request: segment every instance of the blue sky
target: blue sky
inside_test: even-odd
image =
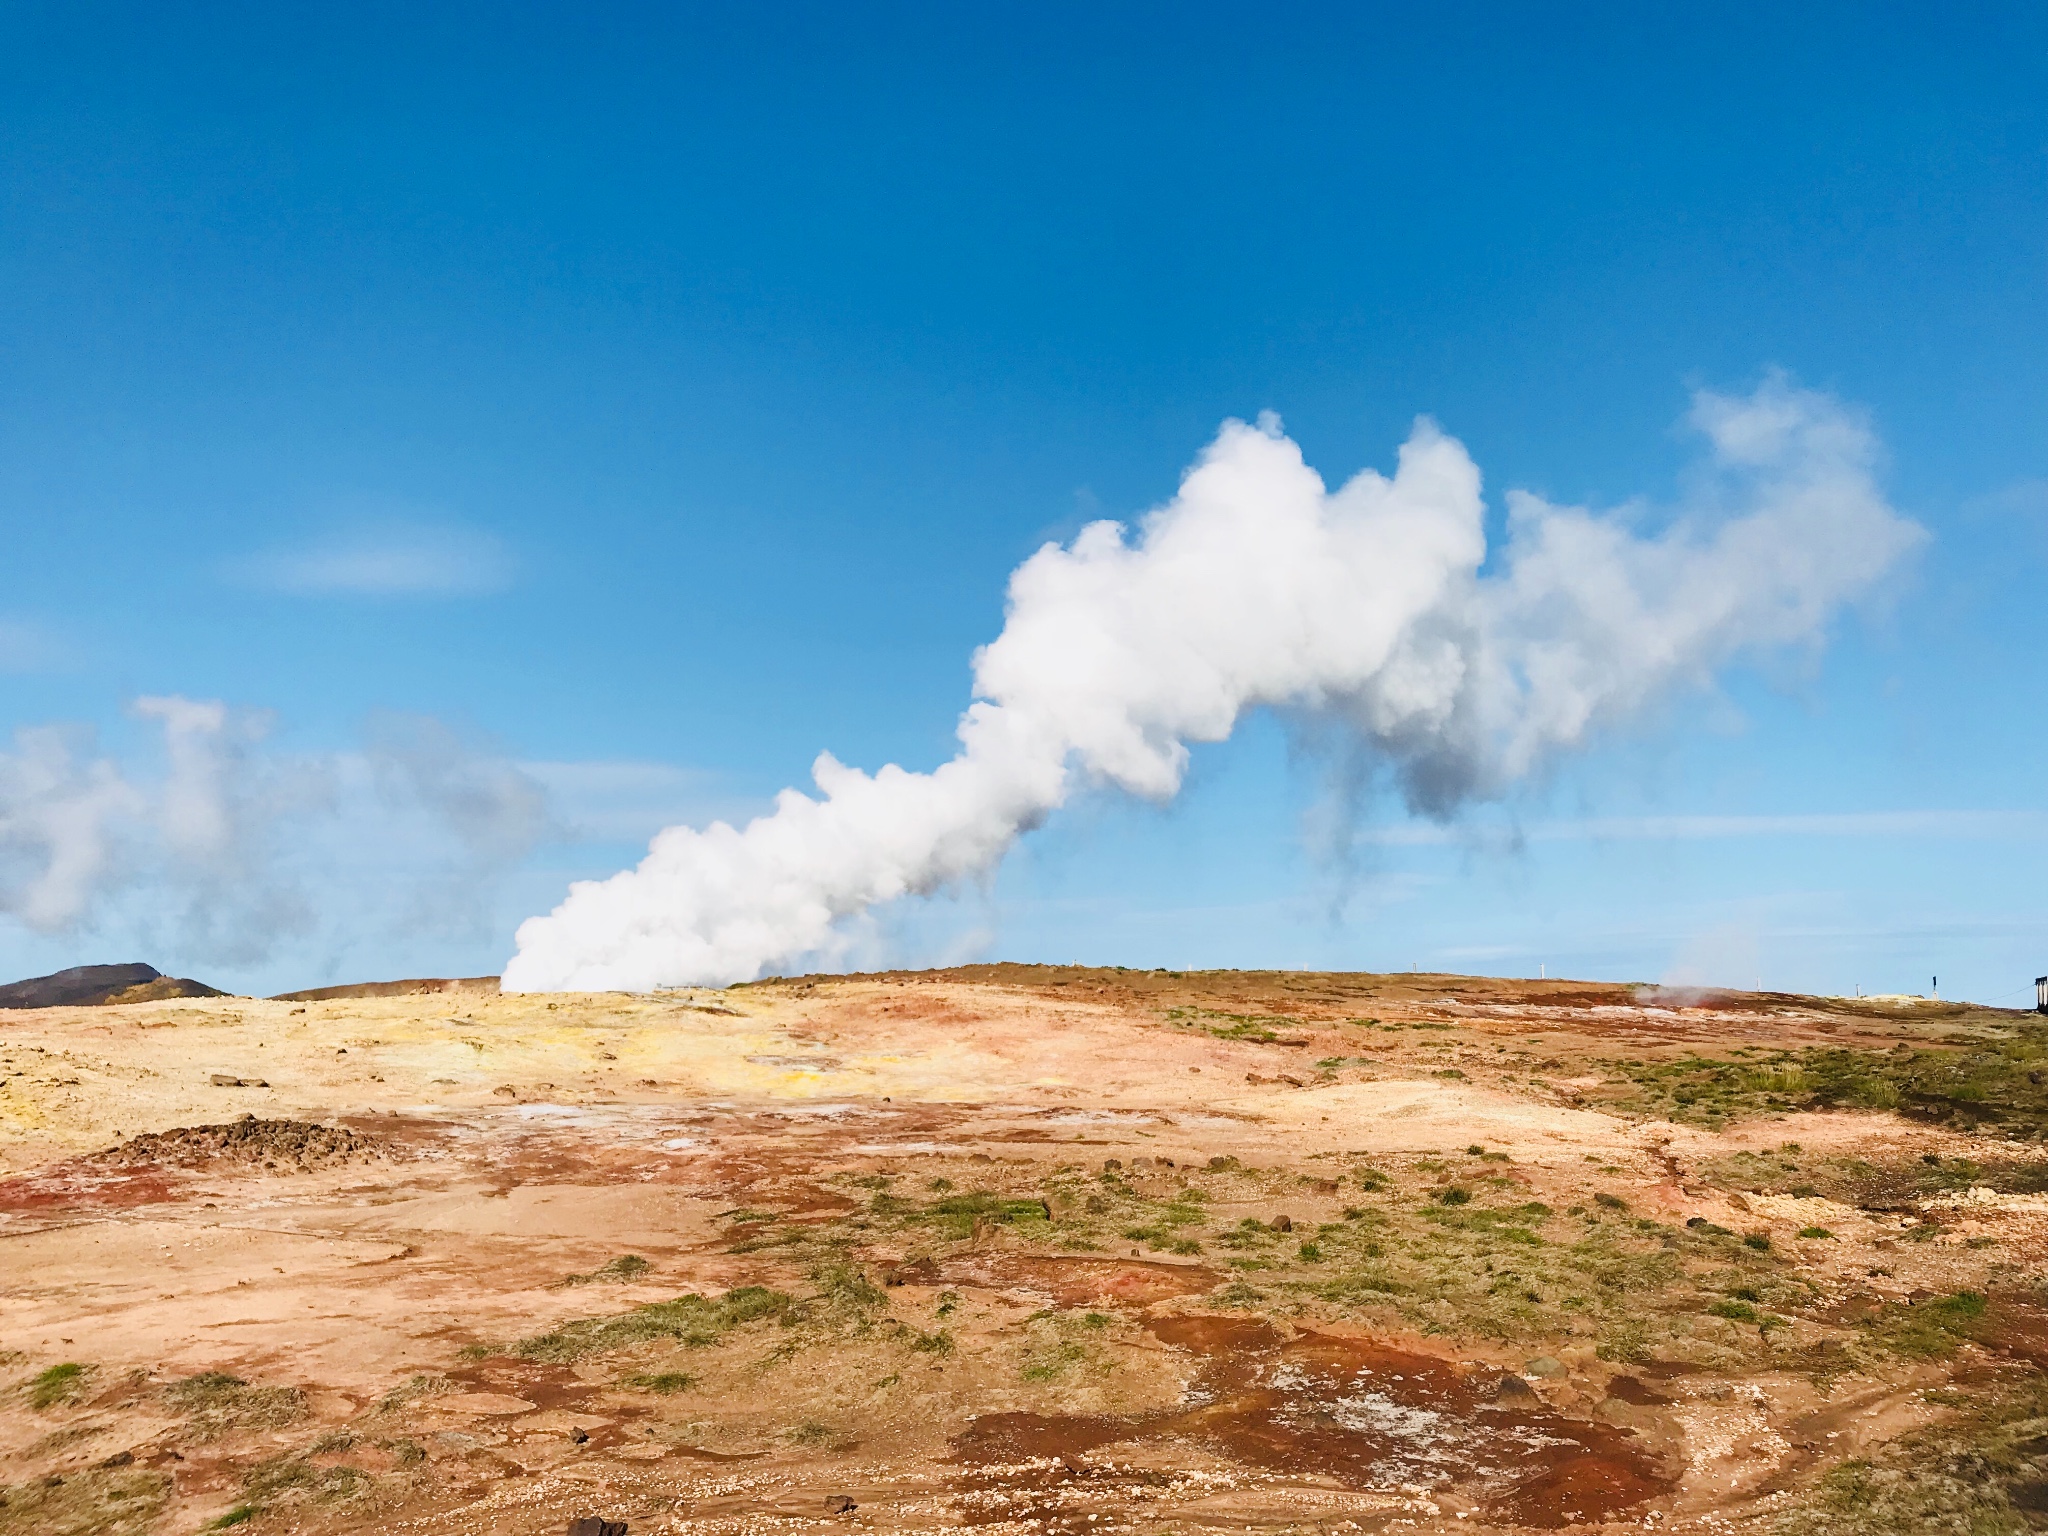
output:
[[[518,920],[629,861],[664,821],[753,814],[827,747],[846,763],[927,768],[949,755],[972,652],[1000,629],[1006,575],[1044,541],[1160,503],[1223,418],[1273,410],[1332,482],[1391,458],[1419,412],[1463,440],[1485,473],[1494,528],[1508,486],[1600,506],[1673,497],[1691,451],[1678,427],[1693,387],[1745,391],[1774,366],[1863,410],[1885,446],[1887,494],[1933,538],[1827,645],[1681,695],[1448,831],[1374,799],[1334,850],[1325,763],[1272,719],[1205,749],[1169,808],[1092,795],[1026,839],[990,885],[880,919],[861,957],[1485,970],[1792,987],[2008,994],[2048,967],[2040,593],[2048,577],[2048,16],[2018,5],[1663,8],[1217,7],[354,8],[296,18],[267,7],[7,6],[0,20],[0,733],[62,726],[73,764],[102,760],[143,787],[172,774],[144,697],[226,701],[245,725],[236,827],[195,877],[172,846],[118,846],[62,921],[0,915],[0,970],[133,958],[255,989],[383,974],[497,970]],[[34,874],[0,799],[0,897]]]

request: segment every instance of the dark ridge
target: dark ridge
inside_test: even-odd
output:
[[[499,990],[499,978],[495,976],[464,978],[420,978],[350,984],[303,990],[276,995],[272,1000],[298,1002],[458,993],[496,995]]]
[[[151,1001],[179,997],[210,997],[228,994],[192,979],[168,977],[145,963],[124,964],[81,966],[0,986],[0,1009],[27,1009],[67,1006],[92,1006]]]

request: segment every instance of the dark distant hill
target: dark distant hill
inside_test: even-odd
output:
[[[224,996],[222,991],[191,979],[168,977],[145,963],[78,966],[49,975],[0,986],[0,1009],[26,1009],[65,1006],[89,1006],[152,1001],[169,998]]]
[[[339,985],[298,991],[278,995],[271,1000],[301,1002],[456,993],[497,995],[499,989],[499,978],[494,976],[467,978],[421,978]]]

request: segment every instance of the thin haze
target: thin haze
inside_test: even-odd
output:
[[[1180,791],[1192,744],[1224,740],[1251,709],[1306,710],[1343,726],[1392,775],[1411,811],[1445,819],[1473,800],[1498,798],[1558,757],[1682,688],[1702,688],[1737,655],[1820,642],[1829,620],[1919,542],[1922,530],[1890,508],[1873,477],[1878,444],[1851,410],[1774,377],[1746,398],[1699,392],[1688,419],[1709,447],[1695,496],[1659,533],[1637,533],[1632,520],[1509,492],[1506,539],[1489,571],[1480,471],[1460,444],[1423,419],[1402,447],[1391,479],[1368,469],[1331,492],[1273,418],[1227,423],[1184,478],[1177,496],[1131,530],[1105,520],[1035,554],[1011,575],[1003,632],[974,656],[974,701],[958,724],[959,753],[929,774],[889,765],[870,775],[821,752],[813,768],[817,795],[784,789],[773,812],[738,829],[725,822],[663,830],[637,868],[577,886],[554,912],[521,925],[507,990],[591,990],[730,983],[808,960],[829,963],[848,943],[846,924],[879,905],[989,875],[1016,840],[1091,782],[1163,802]]]
[[[498,880],[558,829],[542,786],[517,765],[468,745],[432,718],[385,715],[375,720],[360,751],[289,753],[271,747],[269,715],[169,694],[136,699],[130,714],[161,733],[155,769],[116,760],[79,727],[45,726],[20,730],[10,750],[0,746],[0,913],[41,936],[119,938],[198,963],[244,971],[290,950],[310,972],[309,955],[341,954],[394,928],[452,939],[489,927],[489,901]]]

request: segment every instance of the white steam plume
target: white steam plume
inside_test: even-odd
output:
[[[1319,712],[1341,722],[1392,769],[1412,810],[1443,817],[1470,799],[1498,796],[1557,754],[1678,687],[1702,685],[1737,652],[1819,640],[1829,617],[1924,537],[1876,488],[1874,437],[1833,399],[1772,378],[1746,399],[1698,393],[1689,419],[1712,446],[1694,501],[1652,537],[1613,517],[1509,492],[1506,547],[1488,575],[1479,471],[1459,443],[1419,421],[1390,480],[1368,469],[1331,493],[1273,419],[1227,423],[1167,504],[1144,517],[1133,538],[1116,522],[1090,524],[1068,547],[1046,545],[1012,574],[1004,630],[974,657],[975,699],[959,724],[960,753],[929,774],[887,765],[872,776],[821,752],[812,771],[821,797],[783,790],[773,813],[748,824],[662,830],[637,868],[576,886],[551,914],[522,923],[503,985],[513,991],[634,989],[747,980],[795,958],[835,953],[844,920],[878,904],[983,874],[1082,783],[1106,783],[1162,801],[1179,790],[1191,743],[1223,740],[1246,711],[1262,706]]]

